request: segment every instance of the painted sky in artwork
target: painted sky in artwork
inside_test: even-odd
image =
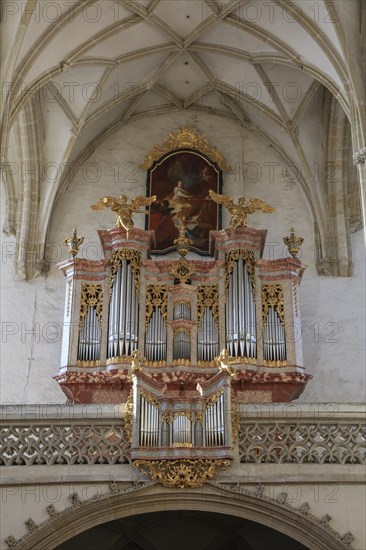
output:
[[[186,228],[186,233],[193,241],[193,247],[202,252],[208,252],[209,242],[209,231],[218,229],[218,207],[209,197],[209,189],[219,192],[219,181],[220,175],[218,169],[199,154],[187,151],[179,151],[166,157],[153,168],[150,173],[150,195],[157,194],[157,201],[151,206],[149,218],[149,229],[155,230],[157,251],[165,251],[173,246],[174,239],[178,237],[178,229],[182,220]]]

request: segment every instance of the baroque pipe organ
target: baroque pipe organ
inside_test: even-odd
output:
[[[72,402],[125,402],[132,384],[128,373],[134,353],[138,350],[144,358],[144,371],[156,381],[187,386],[194,377],[195,382],[207,381],[218,371],[217,358],[221,350],[226,348],[235,375],[231,384],[240,402],[289,401],[299,396],[307,381],[302,362],[298,289],[304,269],[299,259],[291,257],[269,260],[261,259],[267,231],[244,227],[236,230],[233,236],[229,230],[211,231],[211,255],[207,257],[179,258],[176,252],[168,256],[153,258],[148,255],[154,244],[154,232],[133,228],[128,237],[123,227],[98,231],[105,258],[96,261],[74,257],[59,264],[66,277],[66,297],[61,370],[55,378]]]
[[[242,207],[226,197],[226,205],[232,216],[229,230],[209,230],[209,249],[206,257],[189,251],[191,242],[182,219],[174,249],[161,256],[152,253],[156,248],[155,231],[135,228],[130,217],[121,215],[119,227],[97,231],[105,259],[89,260],[77,257],[76,228],[72,239],[67,239],[71,252],[70,258],[58,265],[66,278],[66,293],[62,350],[60,372],[54,376],[71,403],[126,403],[127,430],[131,439],[131,455],[133,465],[169,486],[186,486],[193,473],[201,472],[197,485],[227,466],[233,457],[237,420],[237,406],[241,403],[288,402],[298,397],[311,377],[303,371],[299,287],[305,267],[295,255],[300,239],[291,234],[291,256],[267,261],[262,258],[267,231],[246,227],[245,218],[240,218]],[[94,208],[117,203],[124,213],[137,202],[150,205],[156,198],[134,200],[129,206],[123,195],[119,204],[111,196],[100,200]],[[210,197],[218,203],[225,197],[210,192]],[[260,208],[270,207],[256,198],[251,203],[260,203]]]
[[[236,404],[242,402],[291,401],[303,391],[309,376],[303,372],[301,342],[298,336],[300,321],[298,289],[304,269],[299,259],[290,257],[273,260],[261,259],[267,231],[245,227],[236,230],[234,236],[227,230],[211,231],[211,256],[204,258],[177,258],[176,252],[167,257],[153,258],[148,255],[154,243],[153,232],[135,228],[130,230],[128,239],[123,227],[98,231],[106,259],[93,261],[75,257],[59,264],[66,277],[66,297],[61,370],[55,377],[70,401],[78,403],[93,402],[128,403],[131,413],[132,457],[136,465],[151,475],[158,475],[151,470],[157,460],[191,460],[192,452],[198,460],[213,461],[219,470],[232,458],[235,409]],[[222,349],[226,349],[227,360],[217,359]]]

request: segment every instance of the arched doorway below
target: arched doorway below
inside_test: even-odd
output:
[[[287,550],[308,550],[305,546],[286,535],[271,528],[243,518],[218,513],[194,511],[165,511],[125,517],[105,523],[87,530],[58,546],[56,550],[114,550]]]

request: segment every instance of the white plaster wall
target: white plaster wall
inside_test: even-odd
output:
[[[249,223],[252,227],[269,229],[264,257],[273,258],[285,254],[282,238],[294,224],[296,231],[305,238],[301,259],[308,265],[300,290],[301,307],[303,323],[304,361],[307,372],[315,376],[300,399],[304,401],[364,401],[364,305],[363,242],[360,232],[353,235],[355,275],[347,279],[319,277],[315,270],[313,224],[311,213],[299,185],[285,177],[286,167],[272,149],[252,133],[229,120],[212,115],[187,115],[178,113],[131,122],[106,139],[76,172],[65,193],[55,208],[49,233],[48,249],[51,259],[51,269],[47,279],[39,278],[30,282],[17,282],[13,279],[12,256],[13,239],[2,235],[2,316],[1,385],[3,402],[65,402],[64,396],[50,376],[58,372],[61,350],[60,328],[62,324],[64,303],[64,285],[63,276],[56,267],[57,262],[67,257],[67,250],[62,244],[64,237],[70,234],[73,225],[77,225],[79,233],[86,237],[80,255],[88,258],[101,257],[96,229],[112,227],[115,219],[110,211],[94,212],[88,207],[105,194],[117,195],[124,191],[131,197],[138,194],[145,194],[146,172],[138,169],[138,165],[154,144],[162,142],[169,133],[188,123],[204,133],[208,140],[222,152],[233,168],[233,172],[224,174],[224,192],[235,196],[260,197],[277,208],[274,215],[256,214],[250,217]],[[136,216],[136,225],[144,228],[144,218]],[[228,224],[228,217],[224,212],[223,223]],[[35,336],[25,332],[36,328]],[[244,160],[246,169],[241,169]]]
[[[0,387],[1,403],[65,402],[64,394],[51,377],[56,372],[60,353],[60,336],[56,330],[56,323],[61,324],[63,297],[63,282],[52,276],[48,279],[38,278],[29,282],[15,281],[13,265],[16,238],[7,236],[1,231],[1,273],[0,304],[1,310]],[[1,186],[1,228],[5,218],[5,192]]]

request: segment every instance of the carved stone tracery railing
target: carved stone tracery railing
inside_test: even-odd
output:
[[[130,462],[129,453],[129,446],[124,428],[125,423],[122,419],[119,423],[102,424],[94,423],[87,425],[74,423],[49,425],[42,424],[14,425],[2,427],[0,434],[0,446],[2,450],[0,457],[0,466],[18,466],[63,464],[74,465],[97,464],[124,464]]]
[[[124,411],[104,405],[90,404],[90,413],[78,406],[57,405],[57,419],[44,413],[42,408],[53,407],[48,405],[28,406],[38,410],[28,417],[22,413],[21,407],[0,407],[2,422],[0,430],[0,466],[73,465],[97,464],[109,465],[130,463],[130,448]],[[297,404],[295,412],[277,405],[273,406],[255,405],[255,412],[251,405],[240,407],[239,457],[240,463],[265,464],[366,464],[366,425],[363,412],[357,406],[354,411],[337,410],[331,413],[327,410],[315,414],[311,404]]]
[[[326,423],[303,420],[298,422],[267,422],[263,421],[255,422],[241,421],[239,435],[239,455],[241,463],[291,463],[304,464],[308,463],[325,464],[366,464],[366,425],[357,422],[353,423],[344,423],[338,422]]]

